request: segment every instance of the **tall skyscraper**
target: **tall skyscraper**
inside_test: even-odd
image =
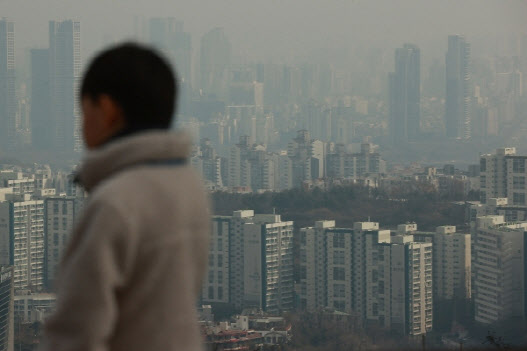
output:
[[[415,140],[418,138],[420,130],[420,50],[416,45],[406,44],[401,48],[396,49],[395,54],[395,72],[390,74],[389,79],[390,101],[390,133],[393,142],[397,144]]]
[[[445,122],[446,136],[450,138],[470,139],[471,135],[471,130],[470,107],[471,94],[469,68],[470,56],[470,44],[466,42],[464,37],[457,35],[452,35],[448,37],[448,50],[446,54],[446,91]]]
[[[49,49],[31,49],[31,112],[30,112],[32,136],[32,144],[35,149],[48,150],[53,148],[53,134],[50,126],[53,125],[50,113],[50,72]]]
[[[80,107],[78,101],[78,92],[81,70],[80,43],[80,22],[71,20],[64,21],[50,21],[49,26],[49,41],[50,47],[49,51],[50,69],[51,115],[53,122],[51,126],[52,134],[55,148],[64,151],[80,151],[82,144],[80,128]]]
[[[190,85],[191,79],[191,58],[192,52],[191,37],[190,33],[184,32],[183,21],[178,21],[174,18],[152,18],[149,22],[150,41],[166,53],[169,58],[176,69],[179,80]]]
[[[179,83],[179,97],[178,112],[182,114],[188,114],[190,111],[190,106],[192,83],[192,45],[190,33],[184,32],[184,23],[173,18],[169,17],[167,18],[151,18],[149,21],[149,27],[150,41],[159,49],[164,53],[176,71]]]
[[[229,70],[231,63],[231,44],[224,32],[224,28],[214,28],[201,37],[200,58],[200,87],[205,95],[214,96],[219,99],[226,100],[228,96],[229,78]]]
[[[13,148],[16,136],[16,121],[17,105],[15,87],[15,29],[14,22],[5,18],[0,18],[0,148]]]

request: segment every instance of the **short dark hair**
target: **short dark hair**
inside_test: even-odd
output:
[[[165,59],[158,53],[152,49],[135,43],[125,43],[110,48],[100,53],[93,59],[84,75],[80,91],[81,99],[87,97],[95,100],[105,93],[114,100],[122,108],[127,125],[126,127],[132,129],[146,129],[157,128],[166,129],[170,127],[177,99],[177,82],[175,74]]]

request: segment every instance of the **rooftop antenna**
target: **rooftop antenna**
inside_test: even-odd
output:
[[[275,213],[276,211],[275,212],[276,208],[274,206],[273,209],[273,215],[277,214]]]

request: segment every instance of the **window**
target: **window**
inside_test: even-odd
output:
[[[345,248],[345,238],[343,233],[334,233],[333,240],[333,247],[336,248]]]
[[[222,238],[218,238],[217,243],[217,250],[219,251],[223,251],[223,249]]]
[[[54,215],[58,215],[59,211],[59,206],[58,202],[54,202],[53,205],[53,213]]]
[[[301,245],[306,245],[306,234],[305,232],[301,232],[300,235],[300,241]]]
[[[212,300],[213,298],[214,300],[214,287],[210,286],[209,285],[208,292],[208,299]]]
[[[513,193],[513,205],[525,205],[525,194],[523,193]]]
[[[343,284],[334,284],[334,288],[333,295],[335,298],[344,298],[345,296],[345,285]]]
[[[210,270],[208,274],[208,281],[211,285],[214,281],[214,271]]]
[[[485,158],[481,158],[480,161],[480,172],[486,172],[486,160]]]
[[[68,206],[67,202],[64,202],[62,206],[62,214],[67,214],[68,212]]]
[[[300,269],[300,279],[306,279],[307,277],[307,270],[306,266],[301,266]]]
[[[333,264],[336,265],[344,265],[345,259],[344,251],[339,251],[335,250],[333,256]]]
[[[525,188],[525,176],[513,176],[513,189],[518,190],[524,190]]]
[[[223,284],[223,271],[218,271],[217,274],[217,280],[218,284]]]
[[[513,161],[513,172],[518,173],[525,173],[525,159],[521,158],[514,158]]]
[[[344,281],[345,279],[345,272],[344,268],[338,267],[334,267],[333,270],[333,279],[337,281]]]
[[[223,256],[222,254],[218,254],[217,257],[217,265],[218,267],[222,267],[223,265]]]
[[[214,256],[213,254],[209,254],[209,267],[212,267],[214,264]]]
[[[218,287],[217,296],[217,298],[221,300],[222,298],[223,300],[223,287]]]

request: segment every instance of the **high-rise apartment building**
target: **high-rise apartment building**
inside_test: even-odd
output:
[[[233,216],[213,216],[211,243],[209,254],[209,269],[202,287],[202,300],[206,303],[219,303],[228,304],[237,310],[254,307],[271,313],[290,310],[293,308],[294,283],[293,278],[293,222],[283,222],[279,215],[255,215],[253,210],[234,211]]]
[[[215,28],[204,34],[201,39],[200,54],[200,87],[205,95],[212,96],[224,101],[228,98],[229,80],[229,71],[231,63],[232,48],[230,42],[225,33],[223,28]]]
[[[293,255],[293,221],[282,221],[280,215],[271,214],[269,215],[255,215],[253,223],[244,223],[244,305],[248,307],[255,307],[271,313],[278,313],[292,310],[294,306],[294,278]]]
[[[43,290],[44,286],[44,200],[32,200],[29,194],[22,195],[11,195],[7,201],[0,202],[0,264],[14,266],[14,283],[15,289],[28,289],[36,292]]]
[[[466,233],[456,233],[456,226],[441,226],[436,228],[436,232],[429,233],[416,231],[418,227],[414,224],[406,224],[398,226],[398,232],[411,234],[416,242],[427,242],[433,244],[433,276],[434,300],[471,299],[471,263],[472,259],[471,254],[471,235]]]
[[[0,148],[8,148],[12,149],[15,145],[16,139],[16,124],[17,104],[15,86],[15,27],[14,22],[5,18],[0,18]]]
[[[13,268],[12,266],[2,266],[0,269],[0,351],[14,351],[14,285],[13,278],[14,280]]]
[[[420,50],[416,45],[406,44],[401,48],[396,49],[395,54],[395,72],[390,74],[389,78],[390,110],[390,132],[393,143],[398,144],[410,141],[414,141],[418,138],[420,130]]]
[[[496,198],[507,198],[509,206],[523,207],[527,206],[527,186],[526,182],[527,176],[526,163],[527,159],[527,155],[516,155],[516,148],[500,148],[493,154],[480,155],[480,199],[482,203],[487,203],[489,199]]]
[[[473,252],[474,258],[474,294],[475,318],[477,322],[488,324],[514,317],[526,318],[526,303],[525,298],[526,294],[525,257],[526,234],[527,222],[505,223],[503,216],[485,216],[477,218]]]
[[[432,243],[415,243],[412,236],[391,236],[390,230],[379,230],[379,223],[363,222],[355,223],[353,228],[335,228],[334,221],[319,221],[311,228],[302,228],[300,232],[300,281],[298,285],[301,309],[313,310],[323,307],[331,307],[344,312],[355,313],[367,323],[374,323],[402,334],[417,335],[431,331],[432,325]]]
[[[44,199],[45,236],[44,277],[46,288],[51,289],[55,280],[55,275],[57,271],[58,265],[67,246],[75,221],[79,214],[83,204],[83,198],[65,197],[49,197]]]
[[[448,36],[448,50],[446,54],[446,91],[445,114],[445,120],[446,136],[449,138],[470,139],[471,135],[471,124],[470,109],[471,93],[469,65],[470,63],[470,45],[463,36],[455,35]]]
[[[376,151],[374,146],[370,143],[363,143],[361,146],[361,152],[359,153],[348,152],[345,144],[337,144],[329,151],[327,155],[327,176],[333,178],[338,178],[357,179],[368,176],[382,174],[386,172],[386,163],[381,157],[380,153]]]
[[[51,117],[50,103],[51,99],[50,84],[50,68],[49,49],[31,49],[31,110],[30,114],[32,135],[32,144],[35,149],[48,150],[52,149],[54,144],[54,135],[52,130],[53,120]]]
[[[229,167],[228,184],[232,189],[240,188],[253,191],[270,190],[275,190],[278,186],[276,166],[276,160],[266,150],[264,146],[260,145],[252,144],[252,139],[248,136],[241,136],[239,143],[231,147],[229,161]]]
[[[81,150],[82,144],[79,98],[78,93],[81,71],[81,58],[80,45],[81,41],[80,22],[71,20],[64,21],[49,21],[49,54],[50,68],[51,116],[53,122],[50,127],[55,149],[68,152]]]
[[[208,303],[218,303],[229,304],[234,299],[231,295],[231,271],[235,270],[231,265],[231,259],[230,255],[231,251],[231,236],[234,229],[233,225],[237,221],[233,218],[242,213],[235,213],[234,216],[214,216],[212,222],[212,230],[209,250],[208,271],[202,286],[202,300]],[[253,215],[251,210],[249,215]]]
[[[195,149],[191,158],[191,162],[194,168],[201,174],[204,181],[212,188],[223,188],[227,172],[225,163],[226,159],[219,157],[216,152],[209,139],[202,139],[200,145],[195,147]]]
[[[304,181],[321,178],[325,177],[326,144],[319,140],[312,139],[308,130],[301,130],[297,132],[297,137],[295,138],[288,144],[287,155],[290,158],[292,175],[290,175],[293,187],[300,187]]]

